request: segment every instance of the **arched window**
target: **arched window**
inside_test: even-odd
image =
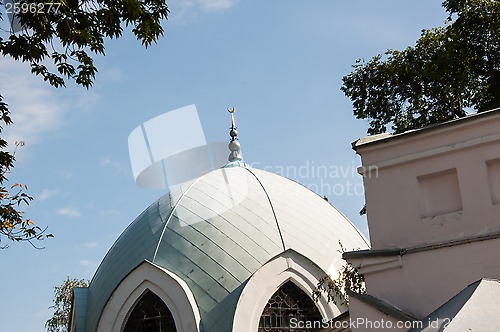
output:
[[[321,324],[322,316],[314,303],[308,295],[292,282],[288,281],[279,288],[268,301],[262,313],[259,324],[258,332],[284,332],[288,331],[301,332],[315,331]]]
[[[137,303],[130,315],[123,331],[126,332],[176,332],[175,322],[170,311],[163,301],[155,294],[148,290],[146,292]]]

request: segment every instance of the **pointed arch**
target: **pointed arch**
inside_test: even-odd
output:
[[[140,301],[147,292],[151,292],[162,301],[171,313],[177,332],[200,332],[200,315],[193,295],[186,283],[174,274],[148,261],[144,261],[129,274],[118,286],[114,291],[105,306],[102,314],[99,320],[97,332],[123,332],[125,328],[129,318]]]
[[[316,322],[320,325],[323,318],[313,300],[301,289],[290,280],[282,285],[271,297],[268,301],[260,317],[258,332],[271,332],[286,331],[290,330],[300,322],[307,322],[311,323]],[[309,331],[309,329],[304,329],[304,331]],[[318,329],[316,327],[314,331]]]
[[[307,258],[290,249],[272,259],[257,271],[248,281],[239,298],[233,322],[233,332],[254,332],[258,330],[261,317],[264,309],[270,298],[286,283],[290,281],[310,297],[315,289],[319,279],[327,274]],[[331,319],[339,314],[346,309],[327,302],[323,297],[315,304],[323,319]]]
[[[174,319],[167,305],[153,292],[147,289],[138,300],[131,311],[126,320],[123,332],[141,332],[155,330],[155,331],[170,332],[177,332]]]

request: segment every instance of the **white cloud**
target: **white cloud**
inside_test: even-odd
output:
[[[6,127],[3,134],[4,139],[8,141],[12,148],[14,141],[24,141],[29,144],[39,142],[47,133],[58,129],[62,124],[63,112],[63,108],[60,101],[56,97],[56,90],[50,86],[39,77],[36,77],[30,73],[30,69],[26,64],[4,57],[0,63],[0,91],[11,112],[11,117],[14,123]]]
[[[63,208],[62,208],[57,211],[58,214],[64,216],[73,217],[77,217],[81,216],[81,213],[76,209],[72,207],[68,206]]]
[[[91,266],[95,266],[96,265],[96,261],[84,259],[85,260],[81,260],[80,263],[83,266],[87,267]]]
[[[120,213],[116,210],[112,209],[107,209],[109,210],[106,210],[100,213],[105,216],[116,215]]]
[[[43,201],[52,197],[56,195],[57,193],[57,191],[56,190],[44,189],[37,195],[37,200],[42,201]]]
[[[185,22],[198,16],[202,12],[222,12],[236,5],[237,0],[181,0],[170,4],[171,9],[171,13],[169,19],[170,21]]]
[[[198,2],[204,10],[209,11],[223,11],[235,5],[236,0],[198,0]]]
[[[117,161],[111,156],[106,156],[101,158],[101,165],[112,168],[119,174],[127,174],[127,175],[131,173],[131,169],[128,165],[126,166],[123,164]]]
[[[63,178],[68,180],[73,178],[74,176],[73,172],[69,170],[61,170],[63,171],[59,171],[58,174]]]
[[[110,156],[106,156],[101,158],[101,164],[104,165],[113,165],[117,163],[115,162],[114,162],[112,157]]]
[[[98,264],[98,262],[93,260],[85,259],[84,259],[80,261],[80,265],[84,267],[85,268],[85,272],[86,274],[91,273],[97,268]]]
[[[93,249],[98,247],[100,245],[97,242],[91,241],[89,242],[88,242],[74,246],[74,249],[78,250],[85,249]]]
[[[83,245],[85,248],[92,249],[97,247],[98,245],[98,243],[96,242],[88,242]]]
[[[101,74],[103,79],[106,80],[115,82],[120,81],[122,81],[124,77],[124,71],[119,68],[105,68],[102,72]]]

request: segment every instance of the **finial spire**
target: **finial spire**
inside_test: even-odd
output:
[[[228,146],[229,150],[231,151],[229,156],[228,159],[231,162],[236,161],[240,161],[242,160],[240,148],[241,147],[237,137],[238,133],[237,131],[237,127],[235,126],[235,122],[234,113],[236,109],[233,106],[232,108],[228,108],[228,112],[231,113],[231,123],[232,125],[230,129],[230,134],[231,138],[230,142]]]

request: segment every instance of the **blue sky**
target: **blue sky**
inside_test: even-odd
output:
[[[107,42],[107,57],[95,57],[99,70],[94,87],[87,91],[70,83],[66,89],[54,89],[30,74],[27,66],[4,58],[0,59],[0,91],[12,110],[14,123],[3,134],[11,141],[22,140],[27,144],[18,151],[16,166],[8,179],[28,184],[35,201],[27,209],[27,215],[42,226],[47,226],[56,237],[43,242],[44,250],[36,250],[27,244],[8,243],[11,247],[0,252],[2,262],[0,310],[2,331],[44,331],[44,322],[50,317],[54,286],[60,284],[67,276],[90,279],[109,248],[126,226],[164,192],[139,188],[134,183],[128,153],[127,138],[131,131],[144,122],[167,111],[195,103],[208,141],[228,141],[229,115],[226,109],[235,105],[239,137],[246,162],[290,177],[328,197],[331,202],[367,235],[366,218],[357,214],[364,203],[360,177],[354,173],[361,161],[351,149],[351,142],[366,135],[367,123],[353,118],[350,101],[339,91],[342,76],[346,75],[357,58],[369,58],[388,49],[401,49],[414,44],[422,29],[441,25],[447,16],[438,1],[307,1],[179,0],[170,2],[171,16],[164,26],[166,35],[146,51],[128,32],[119,40]]]

